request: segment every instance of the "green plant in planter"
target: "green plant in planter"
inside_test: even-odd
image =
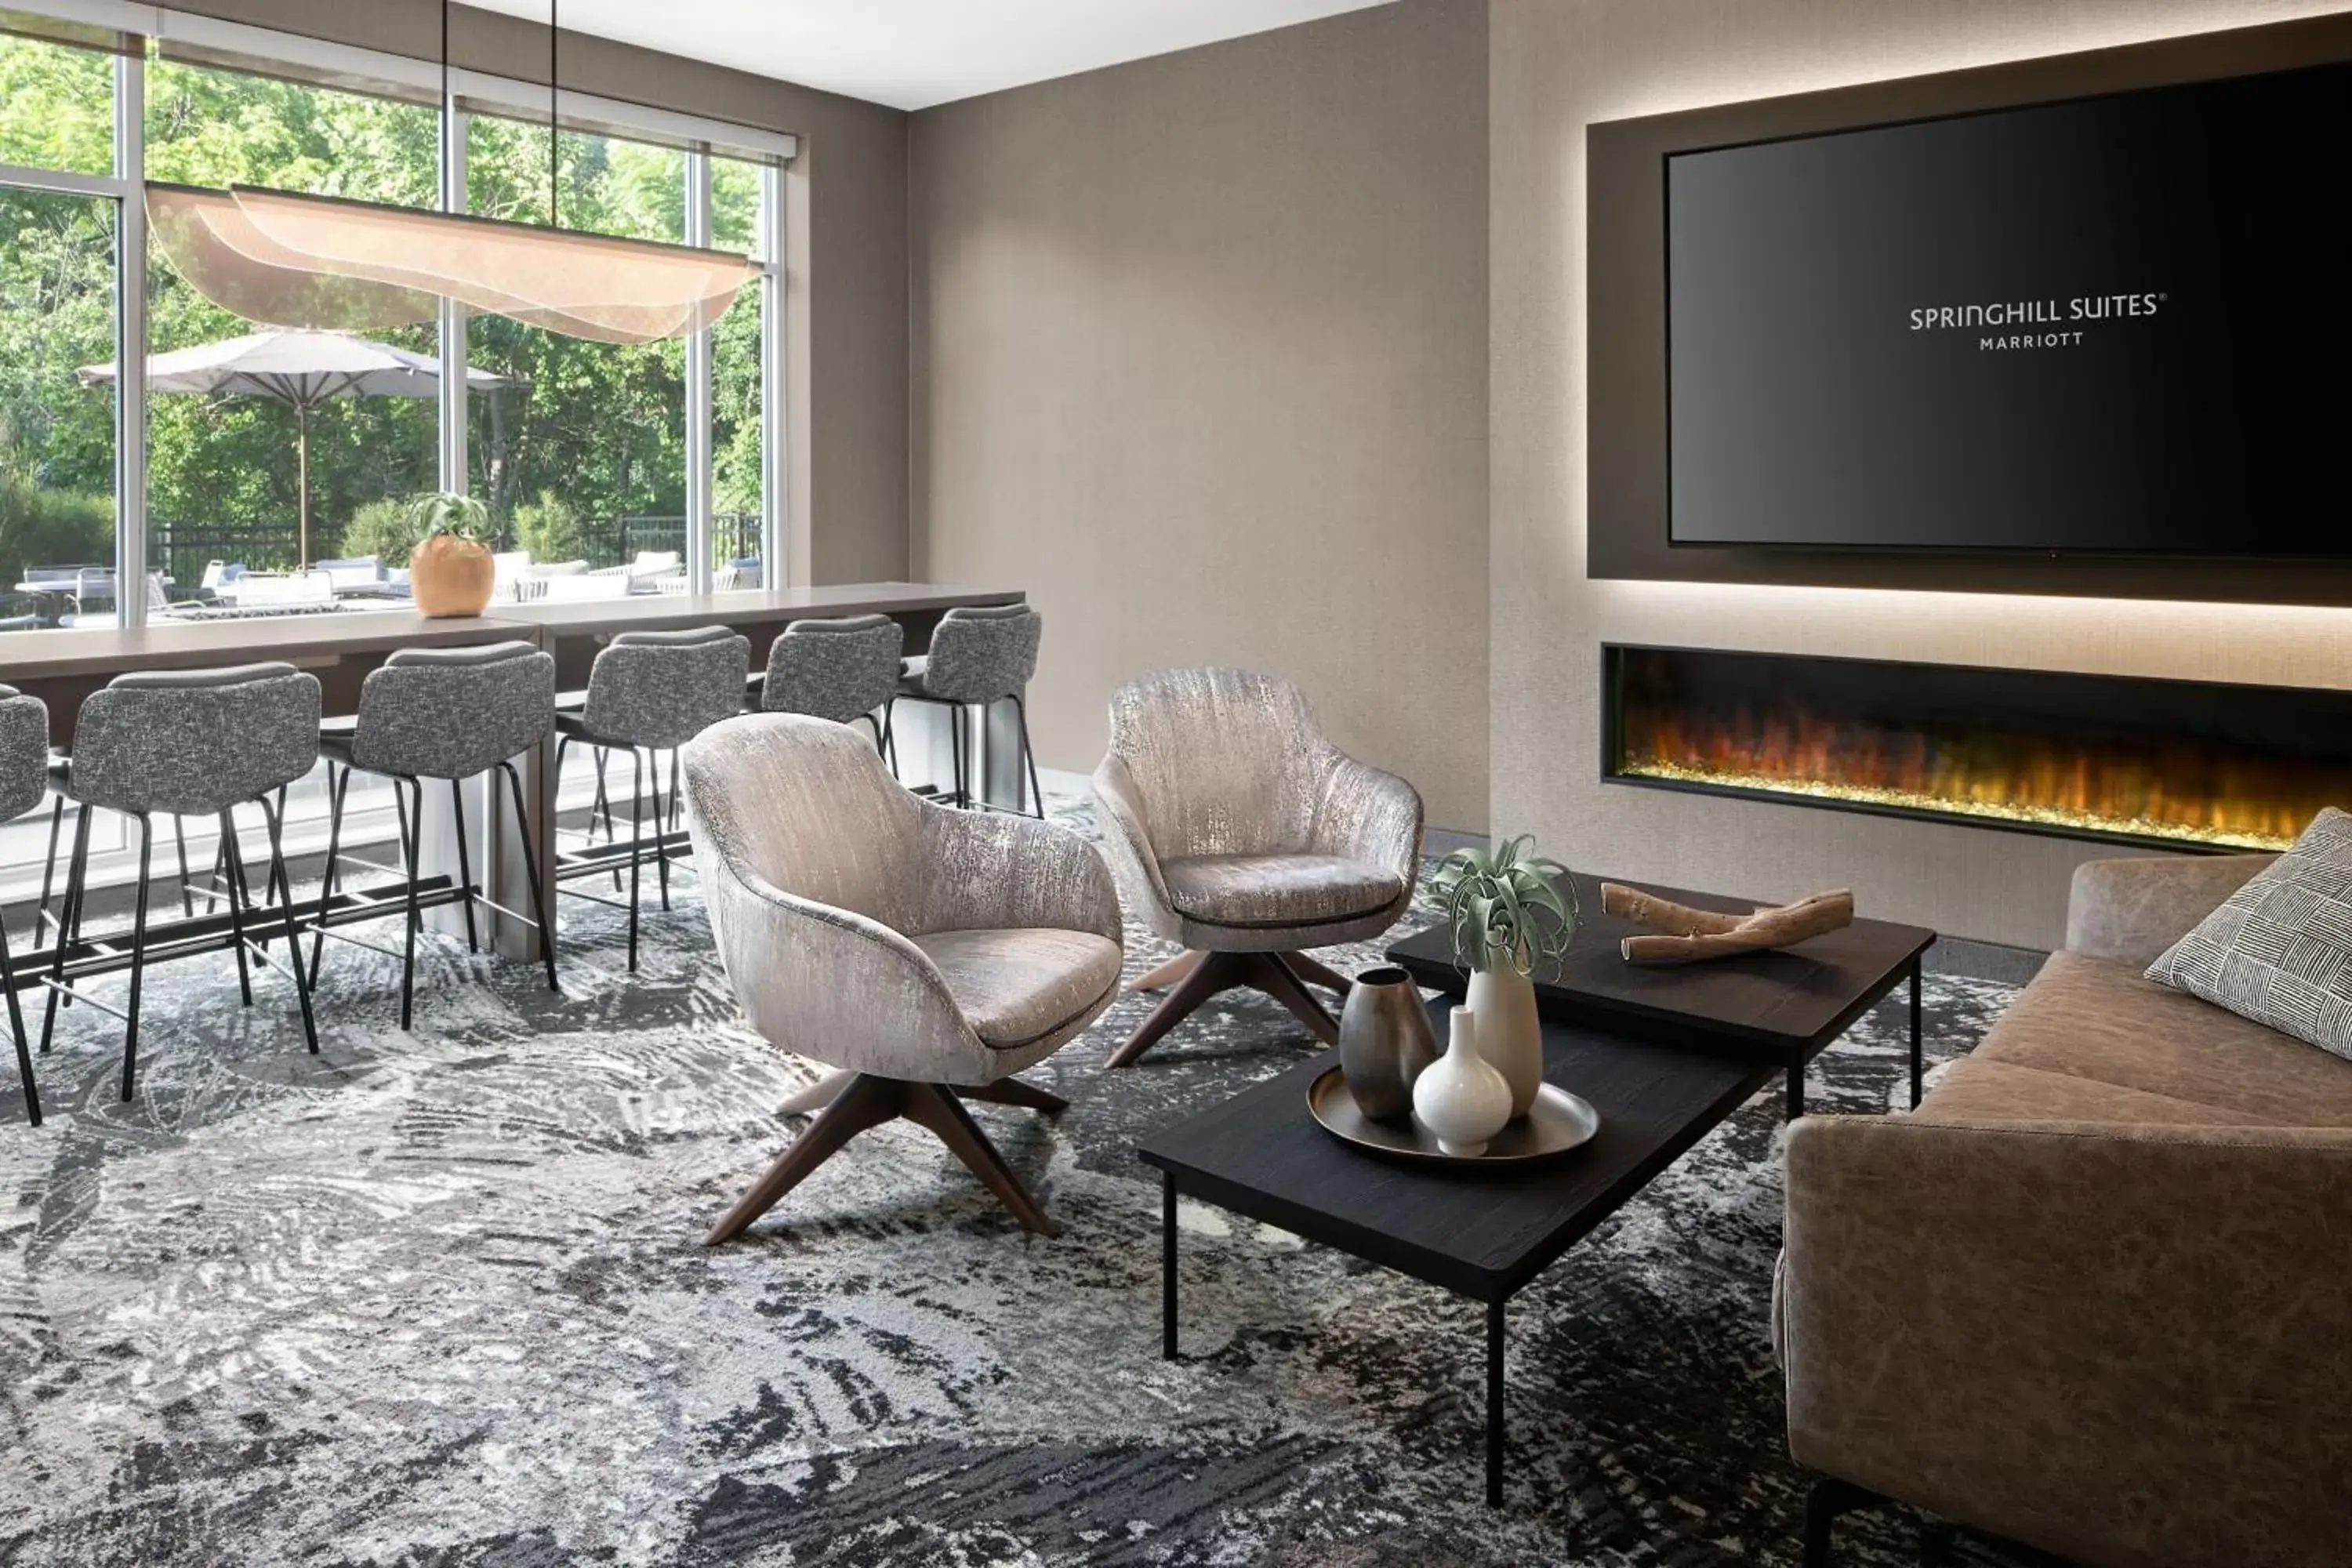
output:
[[[474,543],[488,543],[493,532],[489,511],[485,504],[473,497],[445,492],[425,492],[410,498],[403,506],[405,520],[419,541],[446,534]]]
[[[1568,951],[1579,924],[1579,911],[1566,867],[1533,853],[1533,836],[1524,835],[1503,841],[1491,849],[1464,848],[1446,856],[1430,884],[1447,920],[1454,961],[1465,973],[1484,972],[1505,963],[1523,976],[1557,963]]]

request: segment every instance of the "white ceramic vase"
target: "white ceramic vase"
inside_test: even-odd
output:
[[[1478,1052],[1505,1079],[1510,1089],[1512,1119],[1526,1116],[1543,1080],[1544,1063],[1540,1023],[1531,978],[1518,971],[1507,957],[1498,954],[1491,967],[1472,972],[1465,1002],[1475,1018],[1475,1032]]]
[[[1461,1158],[1482,1155],[1488,1141],[1510,1121],[1511,1092],[1508,1084],[1482,1056],[1476,1044],[1477,1024],[1469,1007],[1457,1006],[1451,1009],[1449,1043],[1445,1054],[1420,1073],[1413,1084],[1412,1101],[1415,1117],[1437,1138],[1443,1152]]]

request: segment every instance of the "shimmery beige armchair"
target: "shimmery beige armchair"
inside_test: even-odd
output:
[[[1093,777],[1108,849],[1130,910],[1188,952],[1139,981],[1137,990],[1175,989],[1110,1058],[1110,1067],[1129,1065],[1202,1003],[1224,990],[1248,985],[1276,998],[1327,1043],[1336,1039],[1336,1023],[1306,987],[1312,983],[1345,994],[1349,982],[1300,950],[1370,939],[1386,931],[1408,908],[1421,864],[1423,802],[1410,783],[1343,755],[1321,731],[1299,689],[1281,679],[1232,668],[1163,670],[1129,683],[1112,697],[1110,750]]]
[[[966,1112],[962,1100],[988,1100],[1058,1113],[1066,1101],[1013,1077],[1081,1033],[1117,994],[1123,938],[1115,887],[1100,855],[1080,836],[1034,819],[935,807],[898,785],[869,742],[844,726],[803,715],[761,714],[733,718],[705,731],[682,749],[685,800],[708,910],[727,973],[751,1026],[777,1047],[845,1069],[783,1108],[822,1112],[709,1236],[712,1245],[734,1238],[856,1133],[902,1116],[934,1131],[1030,1230],[1059,1231]]]

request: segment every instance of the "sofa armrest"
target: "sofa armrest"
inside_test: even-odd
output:
[[[2248,881],[2277,860],[2274,855],[2137,857],[2097,859],[2077,867],[2070,891],[2066,947],[2090,956],[2117,960],[2142,970]]]
[[[2284,1563],[2322,1560],[2342,1541],[2341,1500],[2352,1485],[2352,1130],[2037,1124],[1928,1124],[1900,1118],[1811,1118],[1795,1124],[1787,1142],[1787,1225],[1780,1306],[1790,1452],[1802,1464],[1939,1513],[2067,1556],[2110,1564]]]

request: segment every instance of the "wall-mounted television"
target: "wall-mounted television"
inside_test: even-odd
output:
[[[2352,557],[2352,66],[2328,66],[1667,155],[1664,160],[1670,537],[1674,544]]]

